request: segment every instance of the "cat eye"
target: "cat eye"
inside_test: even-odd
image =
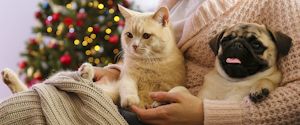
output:
[[[152,34],[144,33],[143,36],[144,39],[149,39],[151,35]]]
[[[126,33],[127,37],[132,38],[133,38],[133,35],[129,32]]]

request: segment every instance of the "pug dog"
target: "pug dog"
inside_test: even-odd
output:
[[[268,96],[270,92],[277,88],[282,79],[282,75],[278,69],[276,63],[278,54],[287,55],[291,46],[292,39],[286,35],[268,28],[264,25],[260,25],[255,23],[238,23],[238,24],[227,27],[209,42],[210,47],[216,56],[215,66],[214,69],[204,76],[204,82],[202,87],[197,96],[199,99],[224,100],[235,100],[239,101],[248,95],[253,102],[259,102],[263,100]],[[168,92],[182,91],[188,93],[190,92],[184,87],[175,87]],[[156,102],[151,106],[156,107],[163,104]]]

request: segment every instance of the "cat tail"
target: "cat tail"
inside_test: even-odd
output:
[[[116,81],[109,81],[104,84],[100,84],[96,85],[99,86],[105,94],[109,96],[112,100],[114,104],[119,104],[119,99],[120,99],[118,86]]]

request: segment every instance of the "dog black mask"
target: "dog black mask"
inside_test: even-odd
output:
[[[263,71],[268,68],[268,63],[266,62],[262,59],[257,56],[263,54],[267,47],[263,46],[263,44],[254,37],[255,36],[248,38],[232,38],[232,34],[228,36],[224,37],[221,42],[221,47],[222,45],[223,52],[219,57],[220,63],[223,69],[226,73],[228,75],[233,78],[242,78],[247,76],[252,75],[260,71]],[[235,59],[239,61],[241,63],[229,63],[230,58],[231,59]]]

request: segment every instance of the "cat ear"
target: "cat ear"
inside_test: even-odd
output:
[[[133,16],[134,13],[137,13],[133,11],[126,8],[121,5],[118,4],[118,7],[123,16],[124,16],[125,20],[126,20]]]
[[[169,17],[169,11],[167,7],[165,6],[161,7],[155,12],[155,13],[152,18],[162,24],[162,26],[167,26],[167,23],[168,25],[170,20]]]

